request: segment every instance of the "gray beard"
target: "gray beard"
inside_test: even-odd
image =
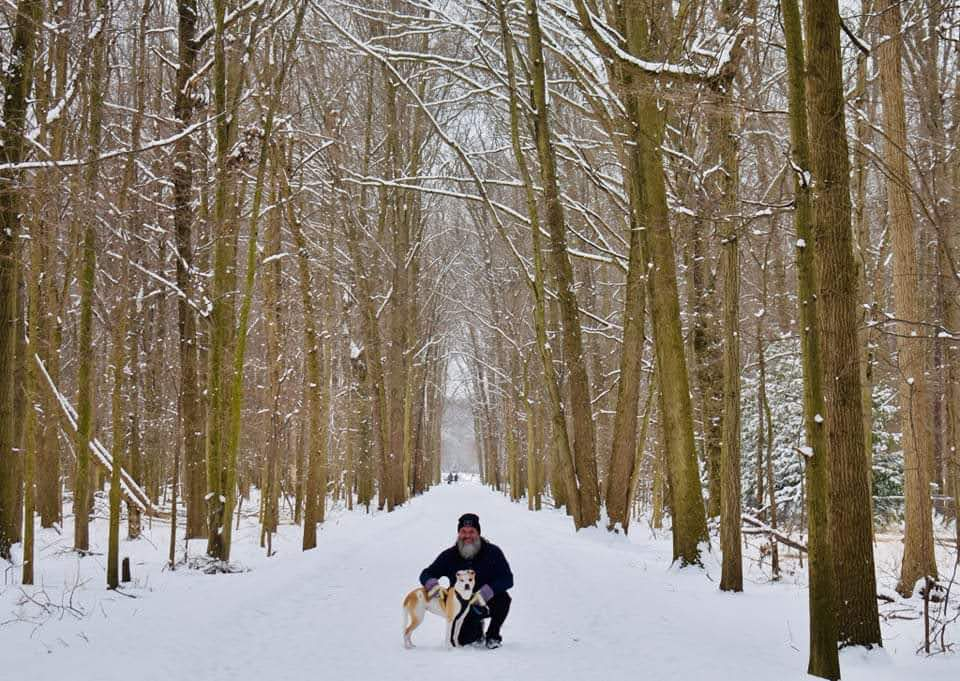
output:
[[[479,551],[481,547],[481,541],[479,538],[474,544],[468,544],[462,540],[458,539],[456,544],[459,554],[466,560],[473,559]]]

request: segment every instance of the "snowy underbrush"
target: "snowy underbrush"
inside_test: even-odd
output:
[[[128,614],[150,606],[151,600],[164,598],[164,592],[175,587],[176,581],[206,578],[213,573],[242,573],[261,569],[288,556],[301,553],[302,528],[293,524],[287,507],[282,508],[280,526],[272,541],[272,554],[269,558],[260,543],[258,490],[252,489],[251,498],[243,501],[237,514],[230,561],[227,566],[206,556],[206,539],[184,539],[185,529],[182,508],[178,524],[175,568],[170,570],[169,557],[171,529],[169,521],[143,517],[140,538],[130,540],[127,536],[127,519],[125,508],[121,519],[120,559],[129,558],[132,581],[121,584],[119,591],[109,591],[106,586],[106,563],[108,540],[108,492],[96,492],[90,526],[89,550],[83,557],[74,550],[74,520],[69,497],[65,502],[63,527],[42,528],[36,523],[34,585],[21,585],[22,544],[13,545],[11,562],[0,561],[3,577],[0,593],[0,639],[21,634],[39,642],[50,651],[85,643],[84,624],[111,618],[115,612]],[[328,507],[328,518],[334,520],[346,511],[341,502]]]

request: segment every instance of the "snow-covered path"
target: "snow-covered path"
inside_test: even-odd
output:
[[[474,679],[570,680],[675,679],[788,680],[806,678],[806,591],[795,585],[747,585],[745,594],[724,595],[715,588],[716,563],[706,571],[670,569],[668,537],[653,541],[642,526],[629,538],[611,537],[601,530],[574,533],[569,519],[554,510],[534,514],[475,483],[442,485],[391,514],[344,513],[324,525],[318,551],[296,553],[293,532],[278,556],[241,575],[208,576],[188,571],[162,575],[135,600],[114,596],[83,620],[51,622],[31,633],[22,626],[0,629],[0,657],[4,678],[110,681],[192,679],[215,681],[327,679],[361,680]],[[479,513],[484,535],[504,549],[516,577],[512,610],[503,630],[505,646],[497,651],[443,648],[441,619],[432,616],[414,633],[415,650],[402,649],[400,602],[426,564],[454,539],[456,518],[466,510]],[[888,640],[886,651],[842,656],[844,679],[908,679],[921,672],[926,681],[960,678],[957,657],[921,661],[912,655],[915,640]]]

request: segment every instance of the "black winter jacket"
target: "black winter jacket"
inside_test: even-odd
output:
[[[420,582],[423,586],[429,578],[438,579],[443,576],[447,576],[452,586],[456,581],[456,571],[472,568],[476,574],[476,586],[478,591],[483,585],[489,585],[495,595],[503,592],[513,587],[514,583],[513,575],[501,549],[481,537],[481,550],[471,559],[463,559],[455,545],[443,551],[420,575]]]

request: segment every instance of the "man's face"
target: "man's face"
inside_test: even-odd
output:
[[[475,527],[465,526],[458,531],[458,540],[467,544],[474,544],[478,542],[479,538],[479,534]]]

